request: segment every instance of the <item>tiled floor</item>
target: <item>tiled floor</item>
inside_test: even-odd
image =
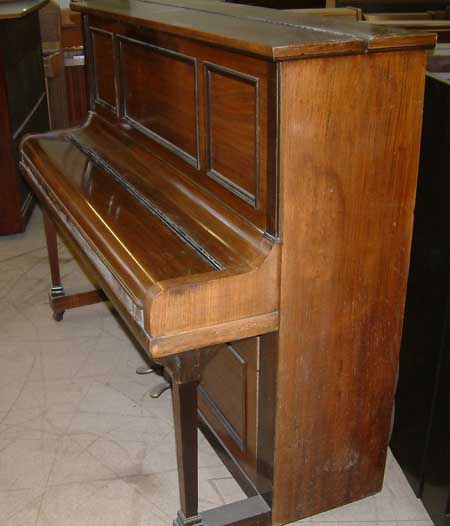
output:
[[[177,483],[170,396],[169,392],[157,400],[149,399],[148,392],[159,380],[151,376],[137,376],[134,369],[144,361],[134,344],[107,306],[101,304],[70,311],[60,324],[52,320],[47,302],[49,279],[41,216],[37,210],[25,234],[0,239],[0,526],[149,526],[170,525],[178,507]],[[383,492],[379,495],[306,520],[301,524],[396,526],[402,525],[427,526],[432,524],[420,502],[413,495],[394,459],[390,455]],[[201,508],[205,509],[241,498],[240,490],[204,439],[200,437],[200,486]],[[89,288],[89,283],[66,250],[62,248],[63,278],[67,290]]]

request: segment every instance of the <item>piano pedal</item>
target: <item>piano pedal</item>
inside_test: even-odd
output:
[[[154,399],[158,399],[163,393],[171,388],[171,384],[169,382],[163,381],[165,382],[161,382],[150,394],[150,397]]]
[[[155,371],[153,368],[146,365],[142,365],[136,368],[136,374],[140,375],[144,375],[154,373]]]

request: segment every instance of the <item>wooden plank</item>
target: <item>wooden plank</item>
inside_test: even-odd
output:
[[[240,319],[214,325],[209,325],[204,327],[167,336],[157,337],[151,339],[149,345],[149,350],[152,356],[157,358],[169,355],[188,351],[194,348],[200,348],[239,339],[247,338],[276,331],[279,323],[278,311],[260,315],[249,318]]]
[[[284,63],[281,73],[281,199],[283,203],[281,229],[283,242],[276,417],[273,524],[281,524],[312,515],[379,491],[382,484],[390,424],[408,271],[421,125],[425,54],[421,52],[401,52]]]

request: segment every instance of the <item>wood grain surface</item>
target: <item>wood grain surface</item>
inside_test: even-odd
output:
[[[281,226],[283,245],[281,269],[280,318],[276,420],[273,522],[280,524],[323,511],[379,491],[383,478],[401,333],[407,279],[417,172],[424,76],[424,54],[400,53],[335,58],[284,64],[281,73],[281,197],[283,204]]]

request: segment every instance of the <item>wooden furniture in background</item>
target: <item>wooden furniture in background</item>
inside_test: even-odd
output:
[[[64,49],[65,61],[64,59],[67,96],[69,126],[73,127],[82,123],[87,118],[88,104],[86,82],[85,62],[82,31],[81,24],[81,15],[68,9],[61,9],[62,23],[62,45]]]
[[[116,3],[102,0],[91,0],[71,6],[83,14],[91,115],[84,127],[30,138],[23,144],[22,167],[44,207],[52,278],[51,305],[58,320],[65,310],[103,299],[99,292],[65,296],[58,269],[56,229],[71,245],[153,361],[163,366],[172,383],[181,508],[176,520],[177,525],[284,524],[375,493],[382,487],[393,399],[407,278],[418,159],[426,49],[434,45],[435,36],[361,25],[299,14],[203,0]],[[249,498],[214,510],[198,511],[197,422],[219,451]]]
[[[296,13],[304,15],[316,15],[320,16],[333,17],[342,20],[352,21],[356,22],[362,19],[362,13],[360,9],[354,8],[324,8],[320,9],[290,9],[289,12],[292,13]]]
[[[450,214],[450,69],[445,73],[427,73],[417,201],[415,212],[411,261],[400,363],[399,382],[396,399],[396,416],[391,448],[417,495],[422,501],[436,526],[450,526],[450,388],[450,238],[449,234]]]
[[[361,9],[365,13],[379,13],[424,12],[430,10],[443,10],[450,4],[449,0],[327,0],[327,7],[356,7]]]
[[[81,15],[69,9],[61,9],[61,23],[62,45],[63,48],[81,48],[83,45],[83,40],[81,24]]]
[[[391,13],[364,13],[363,17],[365,21],[389,27],[398,27],[427,32],[435,32],[438,37],[438,42],[450,42],[450,9],[446,8],[445,10],[433,11],[428,10],[423,12]]]
[[[47,0],[20,0],[15,3],[0,3],[0,235],[22,232],[25,228],[33,207],[33,197],[18,168],[18,148],[21,137],[26,133],[48,130],[48,120],[38,16],[37,11],[45,4]]]
[[[327,0],[225,0],[226,2],[233,3],[249,5],[268,8],[275,9],[310,9],[325,8],[327,4]]]
[[[67,9],[61,10],[58,4],[52,1],[40,12],[40,22],[45,62],[46,84],[49,106],[50,123],[52,129],[61,129],[81,124],[87,117],[87,99],[85,78],[84,55],[81,28],[81,17]]]

